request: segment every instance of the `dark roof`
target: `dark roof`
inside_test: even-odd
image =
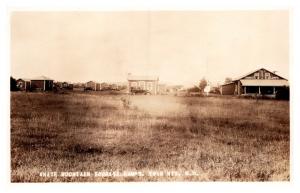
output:
[[[232,80],[233,82],[241,79],[247,77],[247,76],[256,72],[260,70],[265,70],[269,72],[270,73],[274,74],[279,77],[283,79],[288,80],[282,77],[277,74],[275,74],[275,73],[268,70],[264,68],[259,68],[261,69],[257,69],[246,74],[242,76],[240,76]]]
[[[98,83],[95,81],[91,81],[93,80],[86,82],[87,83]]]
[[[220,86],[230,85],[228,84],[233,84],[234,82],[233,81],[231,82],[225,83]]]

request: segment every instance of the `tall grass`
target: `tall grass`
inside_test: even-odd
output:
[[[48,93],[12,93],[11,98],[11,165],[12,169],[11,178],[12,182],[74,181],[205,181],[282,181],[289,180],[289,103],[285,101],[217,98],[211,97],[205,98],[189,97],[154,96],[129,96],[107,95],[75,94],[64,95]],[[124,177],[54,177],[48,178],[40,177],[38,173],[46,171],[146,171],[195,171],[200,175],[194,176],[178,176],[170,177],[164,176]]]

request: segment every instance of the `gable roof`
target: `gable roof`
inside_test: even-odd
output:
[[[255,70],[248,73],[242,76],[240,76],[232,80],[232,81],[236,81],[246,77],[249,76],[249,75],[254,73],[260,70],[264,70],[269,72],[270,73],[274,74],[279,77],[285,80],[288,80],[282,77],[277,74],[275,74],[275,73],[268,70],[264,68],[260,68],[260,69]]]
[[[132,81],[154,81],[159,80],[159,77],[157,76],[140,76],[128,75],[128,76],[127,80]]]
[[[42,76],[35,77],[30,80],[54,80],[50,78],[42,75]]]

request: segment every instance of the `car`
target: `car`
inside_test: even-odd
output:
[[[131,94],[139,94],[150,95],[151,93],[147,90],[141,89],[131,88]]]

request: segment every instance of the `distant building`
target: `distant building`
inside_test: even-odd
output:
[[[86,91],[87,90],[100,91],[101,89],[101,84],[94,81],[88,81],[85,86]]]
[[[288,80],[270,71],[263,68],[261,68],[233,80],[229,83],[221,85],[221,94],[224,95],[239,95],[243,96],[250,95],[263,95],[273,97],[275,97],[277,91],[278,91],[284,87],[288,87]]]
[[[173,95],[178,96],[190,96],[191,92],[189,92],[186,88],[182,88],[178,90],[177,90],[175,94]]]
[[[73,90],[74,88],[74,84],[70,83],[68,83],[68,88],[69,90]]]
[[[116,89],[119,91],[121,91],[122,89],[124,92],[126,88],[127,90],[127,83],[125,82],[114,82],[116,83],[112,83],[116,85]],[[114,89],[114,86],[113,87]]]
[[[109,90],[110,89],[110,85],[108,84],[109,83],[104,82],[100,83],[100,90]]]
[[[85,83],[74,83],[73,86],[73,90],[76,91],[84,91],[85,87]]]
[[[164,95],[167,94],[167,85],[165,84],[159,84],[158,87],[158,94]]]
[[[118,90],[119,86],[118,85],[114,83],[115,84],[111,84],[111,89],[114,90]]]
[[[208,96],[211,90],[211,86],[209,84],[205,86],[204,91],[205,95],[207,95]]]
[[[73,84],[66,82],[54,82],[55,87],[62,89],[73,90]]]
[[[67,82],[62,82],[61,87],[62,88],[68,88],[69,87],[69,83]]]
[[[167,86],[166,89],[167,94],[172,95],[176,95],[180,92],[183,93],[180,91],[185,90],[183,85],[174,85],[172,86]]]
[[[41,91],[51,91],[53,88],[53,79],[49,78],[45,76],[38,76],[40,77],[36,77],[32,79],[31,80],[31,88],[32,90]]]
[[[131,93],[138,90],[143,91],[149,92],[149,93],[154,95],[158,94],[158,84],[159,78],[156,76],[136,76],[129,74],[127,79],[128,81],[128,92]]]
[[[24,79],[18,79],[17,82],[17,87],[18,87],[20,91],[29,91],[31,87],[31,81],[30,79],[26,79],[22,78]]]

